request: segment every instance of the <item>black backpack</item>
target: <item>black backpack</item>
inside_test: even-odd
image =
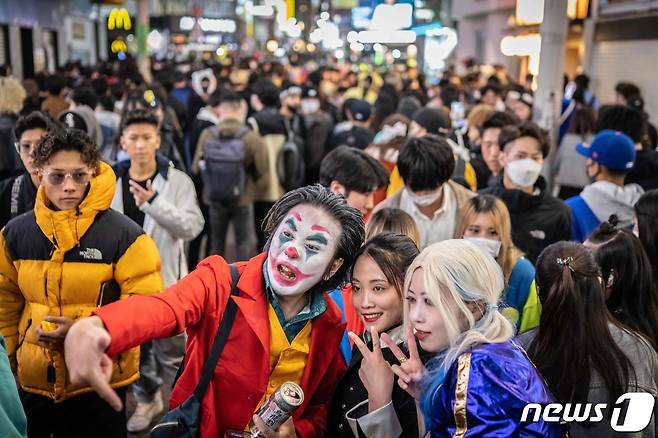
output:
[[[244,160],[246,152],[246,147],[242,137],[250,130],[246,127],[240,128],[237,132],[229,134],[222,133],[217,126],[209,127],[211,137],[203,146],[204,161],[200,163],[201,175],[204,187],[204,194],[208,201],[219,202],[230,202],[237,201],[244,191],[246,180],[246,174],[244,166]]]
[[[286,192],[300,187],[304,184],[305,174],[305,164],[303,158],[304,156],[301,144],[304,140],[298,139],[289,123],[286,120],[287,138],[280,150],[277,157],[277,172],[280,184]]]

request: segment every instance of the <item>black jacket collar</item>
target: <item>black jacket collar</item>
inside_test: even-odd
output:
[[[161,154],[157,153],[156,155],[157,169],[157,173],[160,174],[166,181],[168,178],[169,168],[172,166],[169,160]],[[117,178],[117,179],[124,178],[128,175],[129,168],[131,163],[130,160],[126,160],[117,162],[113,165],[113,169]]]

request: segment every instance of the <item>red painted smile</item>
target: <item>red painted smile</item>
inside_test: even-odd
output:
[[[284,286],[293,286],[299,282],[310,277],[309,275],[304,274],[297,268],[287,263],[278,261],[271,258],[269,259],[270,269],[273,274],[276,282]]]

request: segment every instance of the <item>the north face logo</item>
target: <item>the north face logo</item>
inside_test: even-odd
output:
[[[86,248],[85,250],[81,250],[80,252],[80,256],[85,259],[88,260],[102,260],[102,254],[100,250],[95,248]]]

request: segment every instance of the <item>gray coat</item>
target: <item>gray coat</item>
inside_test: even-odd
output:
[[[616,325],[610,324],[610,330],[613,337],[618,346],[629,359],[634,368],[635,377],[631,372],[628,392],[643,392],[652,394],[655,398],[658,394],[658,355],[650,344]],[[609,394],[600,375],[595,370],[592,375],[589,387],[588,402],[594,404],[607,403],[608,407],[603,411],[605,419],[591,427],[584,428],[577,423],[570,423],[569,434],[570,438],[602,438],[623,436],[625,438],[655,438],[658,434],[656,428],[656,416],[658,412],[658,406],[654,405],[654,413],[647,427],[642,432],[628,433],[615,432],[610,425],[613,409],[608,400]],[[525,333],[517,338],[524,348],[528,348],[537,333],[537,329]],[[619,423],[623,422],[623,408]]]

